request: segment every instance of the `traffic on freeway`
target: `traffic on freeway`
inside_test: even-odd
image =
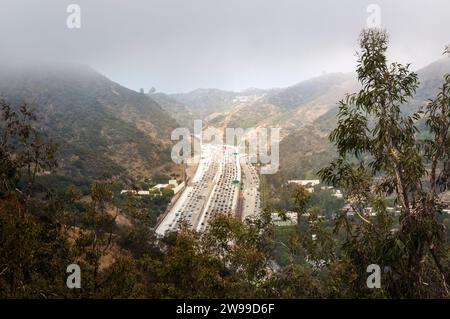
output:
[[[180,225],[184,224],[201,232],[207,227],[209,218],[217,214],[230,214],[234,216],[239,216],[243,219],[251,215],[258,214],[260,209],[259,180],[256,168],[249,161],[247,157],[240,154],[237,147],[228,145],[202,144],[200,161],[194,176],[181,195],[157,227],[156,234],[163,235],[168,231],[177,230]],[[242,207],[242,212],[237,212],[239,199],[243,201],[238,207]]]

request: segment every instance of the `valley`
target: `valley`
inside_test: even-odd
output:
[[[246,129],[251,128],[255,130],[262,127],[280,127],[280,169],[278,173],[269,177],[270,184],[278,187],[289,178],[316,178],[316,172],[328,162],[336,154],[327,137],[336,124],[336,117],[338,109],[338,102],[348,93],[357,92],[360,88],[357,82],[356,74],[350,73],[330,73],[306,80],[285,88],[263,89],[250,89],[239,92],[226,91],[215,89],[200,89],[185,93],[171,94],[157,93],[148,95],[152,97],[157,95],[166,97],[161,105],[173,118],[183,118],[179,125],[192,125],[194,119],[202,119],[206,128],[211,127],[222,129],[229,127]],[[402,111],[406,114],[410,114],[425,104],[428,98],[436,94],[438,86],[442,84],[443,75],[450,70],[450,59],[442,58],[416,71],[420,82],[414,99],[403,106]],[[248,135],[253,134],[249,130]]]
[[[363,300],[367,310],[371,299],[397,300],[450,299],[450,25],[448,0],[422,1],[338,1],[276,0],[198,1],[165,0],[105,1],[3,0],[0,23],[0,300],[34,300],[51,305],[57,300],[74,300],[81,310],[81,300],[110,300],[98,310],[128,317],[136,307],[124,307],[122,300],[136,299],[151,316],[161,313],[167,317],[225,317],[229,314],[265,315],[276,318],[305,312],[303,300],[311,298],[315,315],[326,309],[350,311],[346,302],[334,302],[332,307],[318,307],[317,300]],[[13,301],[10,314],[24,308]]]

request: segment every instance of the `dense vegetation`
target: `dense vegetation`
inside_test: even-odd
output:
[[[126,182],[142,179],[152,174],[163,165],[170,165],[170,132],[179,125],[155,102],[144,94],[140,94],[111,81],[91,68],[82,65],[62,64],[43,65],[39,66],[25,64],[18,69],[2,65],[0,69],[0,95],[8,100],[14,110],[24,103],[28,104],[39,121],[39,126],[45,129],[59,146],[57,157],[59,163],[56,173],[66,178],[77,180],[78,185],[84,178],[84,185],[90,185],[90,178],[102,179],[113,178]]]
[[[286,231],[274,228],[270,216],[274,211],[269,207],[260,217],[242,222],[230,216],[219,216],[212,221],[208,230],[200,234],[185,227],[157,240],[151,227],[155,225],[146,203],[132,195],[118,201],[109,180],[93,180],[87,196],[83,196],[74,183],[55,192],[38,180],[40,174],[54,170],[57,164],[54,144],[37,129],[34,116],[25,105],[17,112],[1,100],[0,154],[0,298],[243,298],[262,297],[285,298],[341,298],[345,297],[394,298],[449,298],[450,253],[447,238],[448,220],[444,221],[439,195],[448,188],[450,145],[450,76],[446,76],[445,82],[436,98],[422,112],[407,116],[400,113],[400,106],[413,97],[418,77],[400,64],[388,65],[386,60],[387,38],[383,32],[368,30],[361,35],[361,51],[357,73],[363,89],[340,102],[337,126],[331,136],[340,157],[321,171],[322,178],[340,189],[356,214],[350,218],[345,210],[333,220],[327,207],[316,207],[321,198],[315,199],[302,187],[290,191],[291,199],[286,199],[286,205],[300,214],[297,227]],[[81,267],[81,289],[66,288],[67,266],[74,263]],[[369,264],[377,264],[383,269],[380,289],[371,289],[366,286]],[[416,123],[420,118],[425,121],[431,139],[418,139]],[[400,216],[391,215],[385,204],[392,200],[401,206]],[[364,209],[370,205],[378,213],[369,217]],[[284,246],[281,266],[275,263],[280,257],[277,247]],[[118,222],[122,216],[129,222]]]

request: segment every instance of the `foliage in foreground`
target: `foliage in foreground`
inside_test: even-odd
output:
[[[333,229],[312,210],[308,209],[309,195],[304,189],[298,189],[293,198],[294,205],[303,217],[308,213],[309,217],[299,223],[299,231],[290,235],[286,247],[289,262],[281,269],[274,263],[273,252],[276,244],[269,210],[258,218],[243,223],[229,216],[219,216],[213,220],[207,232],[197,233],[185,227],[160,239],[154,238],[148,213],[132,196],[118,209],[109,184],[103,181],[94,182],[87,201],[74,186],[59,194],[36,192],[34,186],[36,176],[55,167],[55,148],[34,125],[34,117],[25,106],[15,113],[5,101],[1,101],[2,116],[0,138],[0,298],[283,298],[416,297],[449,297],[449,249],[445,239],[446,228],[439,221],[440,207],[439,194],[448,188],[450,145],[449,129],[450,125],[450,76],[446,77],[440,94],[420,113],[404,118],[399,107],[412,96],[417,85],[417,76],[405,66],[386,63],[387,36],[373,29],[362,33],[358,76],[363,89],[341,101],[337,126],[331,136],[339,152],[339,158],[321,171],[322,178],[342,190],[357,218],[348,218],[345,210],[337,219]],[[66,284],[66,266],[75,262],[81,266],[81,289],[67,289]],[[377,263],[383,270],[381,289],[370,289],[366,287],[367,267]],[[418,141],[415,122],[424,117],[432,139]],[[392,198],[402,207],[398,222],[387,209],[386,200]],[[118,213],[125,214],[130,221],[130,225],[118,225]],[[365,210],[369,205],[378,213],[370,217]]]

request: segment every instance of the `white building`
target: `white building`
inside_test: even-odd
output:
[[[175,186],[174,187],[178,186],[178,183],[176,179],[172,179],[170,180],[169,180],[168,184],[171,185]]]
[[[337,198],[343,198],[343,195],[341,191],[339,190],[337,190],[331,195]]]
[[[312,187],[317,185],[320,184],[320,180],[288,180],[288,183],[291,184],[291,183],[303,186],[308,186]]]
[[[314,188],[313,187],[309,187],[305,189],[310,193],[314,193]]]
[[[130,193],[133,194],[137,194],[137,191],[133,190],[121,190],[120,194],[122,194],[120,195]]]
[[[157,190],[161,191],[161,189],[163,189],[169,186],[169,184],[158,184],[154,186],[153,185],[152,190]]]
[[[149,191],[145,191],[141,190],[140,191],[132,190],[121,190],[120,194],[122,195],[123,194],[127,194],[129,193],[134,195],[145,196],[149,196],[150,194],[150,192]]]
[[[185,187],[185,183],[178,184],[177,180],[174,179],[169,181],[167,184],[158,184],[152,187],[151,189],[147,190],[142,190],[138,191],[134,190],[123,190],[119,193],[122,194],[120,195],[129,193],[135,195],[143,196],[158,195],[162,195],[161,189],[169,188],[173,190],[174,194],[176,194],[180,191]]]
[[[298,220],[298,213],[296,212],[289,211],[287,212],[286,213],[286,220],[285,220],[277,213],[272,213],[271,216],[272,222],[277,226],[286,226],[293,225],[297,224]]]

